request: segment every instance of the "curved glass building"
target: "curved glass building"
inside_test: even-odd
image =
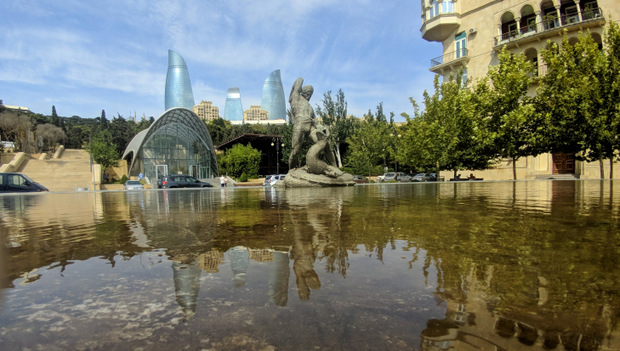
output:
[[[127,159],[129,165],[128,176],[136,176],[141,173],[153,184],[162,176],[170,174],[188,174],[201,179],[217,177],[219,172],[212,140],[205,124],[193,111],[183,108],[172,108],[164,113],[147,129],[137,134],[128,145],[123,155],[123,159]]]
[[[281,119],[286,120],[286,105],[283,87],[281,79],[280,70],[274,70],[267,78],[264,83],[261,104],[261,109],[268,111],[268,120],[276,120]]]
[[[224,118],[229,121],[243,121],[243,111],[240,94],[240,91],[238,87],[228,88],[227,95],[224,110]]]
[[[192,110],[195,104],[192,90],[188,68],[183,58],[179,54],[172,50],[168,50],[168,66],[165,89],[165,110],[177,107],[181,107]]]

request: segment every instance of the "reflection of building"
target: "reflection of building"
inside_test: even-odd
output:
[[[167,111],[163,114],[147,129],[137,134],[132,140],[123,154],[123,159],[130,159],[128,175],[135,176],[141,173],[150,180],[152,184],[163,175],[180,173],[189,174],[198,178],[211,178],[218,175],[218,168],[214,149],[211,138],[204,122],[193,112],[184,108],[175,108]]]
[[[224,118],[229,121],[234,122],[243,122],[243,111],[240,93],[239,87],[228,88],[224,111]]]
[[[234,276],[233,278],[234,286],[237,287],[243,286],[246,282],[246,272],[249,265],[249,251],[246,247],[240,246],[236,246],[229,250],[228,252],[231,262],[231,266]]]
[[[185,264],[173,261],[172,264],[176,300],[180,307],[181,307],[186,318],[191,317],[195,314],[198,296],[200,288],[200,282],[201,270],[196,263]]]
[[[264,83],[261,104],[262,108],[268,112],[269,120],[286,120],[286,102],[282,83],[281,79],[280,70],[275,70],[268,76]]]
[[[271,252],[272,262],[270,263],[269,282],[269,289],[268,294],[274,303],[279,306],[286,306],[288,299],[288,288],[290,272],[289,259],[288,252],[276,251]]]
[[[268,119],[268,112],[257,105],[251,105],[250,109],[246,110],[243,114],[243,118],[244,122],[249,123],[257,121],[267,121]]]
[[[529,2],[521,0],[505,0],[501,1],[489,0],[466,1],[446,0],[421,0],[422,10],[422,24],[421,31],[423,39],[442,43],[442,55],[431,60],[431,71],[446,78],[460,72],[465,77],[478,79],[486,76],[489,66],[499,64],[498,54],[504,47],[514,54],[523,53],[535,66],[535,75],[545,75],[546,68],[540,52],[547,47],[549,40],[560,45],[565,30],[571,44],[575,44],[579,31],[588,31],[594,40],[602,46],[604,32],[608,26],[607,22],[620,20],[620,7],[617,0],[543,0],[536,2]],[[599,178],[598,164],[576,161],[574,155],[560,154],[544,154],[537,157],[521,158],[516,165],[519,179],[554,174],[566,174],[577,175],[581,178]],[[476,175],[488,179],[512,179],[512,162],[503,159],[494,171],[478,172]]]
[[[216,250],[214,251],[210,251],[203,253],[198,256],[198,261],[199,267],[203,270],[208,273],[215,273],[219,272],[218,266],[223,262],[224,258],[224,253]]]
[[[220,118],[219,113],[219,109],[217,106],[213,106],[211,101],[206,101],[202,100],[200,104],[193,106],[193,110],[198,116],[200,118],[205,121],[211,121]]]
[[[165,110],[176,107],[181,107],[192,110],[195,104],[192,90],[188,68],[183,58],[179,54],[172,50],[169,50],[168,67],[165,89]]]

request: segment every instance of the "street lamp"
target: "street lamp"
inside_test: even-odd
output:
[[[276,173],[279,174],[279,161],[280,163],[279,157],[279,153],[280,147],[284,148],[284,143],[281,143],[279,139],[274,137],[275,138],[272,138],[271,146],[274,147],[275,145],[276,149]]]

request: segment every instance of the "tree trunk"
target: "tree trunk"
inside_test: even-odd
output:
[[[599,158],[600,177],[602,179],[604,179],[604,169],[603,158],[601,158],[603,157]]]
[[[611,180],[612,180],[614,176],[614,172],[613,167],[614,169],[614,163],[613,158],[612,156],[609,160],[610,167],[609,178]]]
[[[337,167],[340,168],[342,167],[342,163],[341,159],[340,150],[339,145],[340,147],[340,143],[335,143],[334,148],[336,159]]]
[[[512,163],[513,163],[512,167],[513,173],[513,180],[517,180],[517,176],[516,165],[517,158],[513,156],[512,159]]]

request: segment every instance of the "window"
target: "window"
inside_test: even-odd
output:
[[[442,3],[442,13],[450,13],[454,12],[453,0],[444,0]]]
[[[455,37],[456,57],[456,58],[460,58],[466,56],[467,56],[466,41],[466,34],[465,32],[461,32],[461,33],[456,35]]]
[[[431,0],[430,5],[429,13],[429,17],[432,18],[438,15],[439,15],[439,4],[437,0]]]

